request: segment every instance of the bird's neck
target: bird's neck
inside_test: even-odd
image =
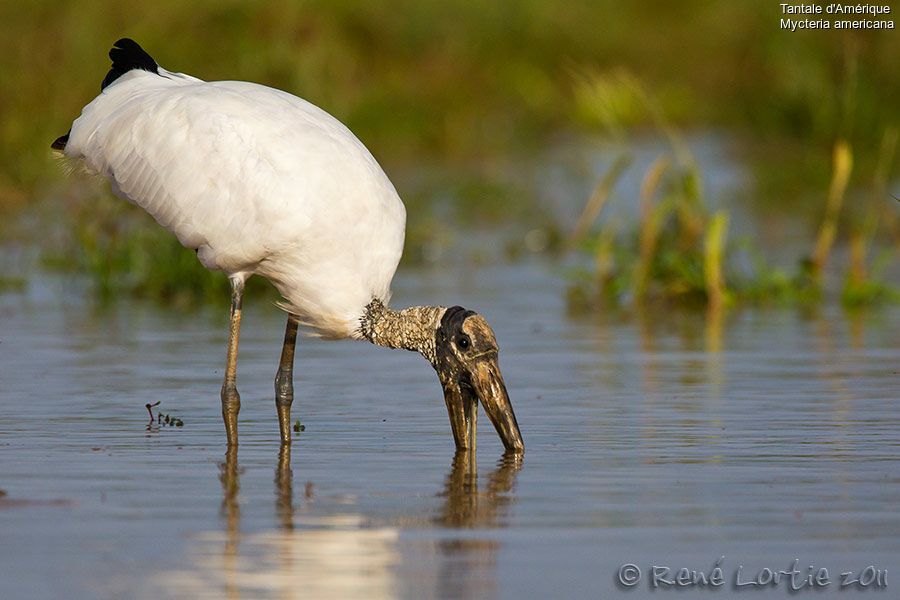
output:
[[[377,345],[393,348],[400,348],[419,352],[434,365],[436,360],[435,343],[435,335],[446,307],[416,306],[397,311],[388,308],[380,300],[374,299],[367,305],[360,322],[360,332],[364,338]]]

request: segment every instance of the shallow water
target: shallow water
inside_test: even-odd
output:
[[[0,522],[0,598],[590,598],[649,595],[653,566],[699,570],[708,575],[719,565],[725,582],[713,596],[729,596],[738,583],[766,580],[766,569],[789,571],[797,558],[796,583],[827,569],[826,597],[841,593],[841,572],[861,572],[880,597],[892,597],[900,576],[900,407],[900,310],[893,308],[850,320],[837,308],[811,316],[780,310],[732,313],[720,321],[697,314],[654,314],[632,319],[567,317],[553,269],[526,265],[452,272],[408,271],[396,278],[393,304],[460,303],[480,311],[495,328],[501,347],[501,364],[527,447],[523,459],[507,457],[483,413],[476,468],[467,455],[455,457],[445,407],[433,370],[417,355],[356,343],[300,339],[296,356],[294,416],[305,424],[287,455],[279,452],[273,385],[285,318],[267,303],[246,303],[237,371],[242,401],[239,454],[226,457],[219,405],[226,322],[223,310],[202,308],[190,313],[128,302],[97,309],[59,283],[37,279],[27,292],[0,296]],[[181,428],[149,426],[145,403],[158,402],[158,410],[184,419]],[[753,597],[786,597],[789,575],[773,586],[739,585]],[[616,583],[621,564],[637,565],[642,577],[633,590]],[[680,597],[710,597],[709,591],[690,586]],[[853,584],[840,597],[854,597],[865,590]]]

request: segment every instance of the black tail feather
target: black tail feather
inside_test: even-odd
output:
[[[56,150],[60,150],[60,151],[64,150],[66,145],[68,141],[71,130],[66,134],[58,138],[51,144],[51,148]]]
[[[130,38],[122,38],[115,43],[109,54],[112,61],[112,67],[101,84],[101,91],[121,76],[133,69],[142,69],[158,75],[158,65],[152,57]]]

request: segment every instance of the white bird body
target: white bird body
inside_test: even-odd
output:
[[[65,156],[82,159],[88,170],[110,179],[115,194],[143,208],[187,247],[196,249],[203,265],[243,279],[255,273],[270,280],[286,300],[283,307],[327,337],[361,337],[359,326],[366,306],[375,298],[387,304],[391,281],[403,249],[406,213],[396,190],[368,150],[343,124],[316,106],[289,93],[252,83],[230,81],[210,82],[159,68],[158,74],[136,68],[113,80],[84,110],[74,122],[65,149]]]
[[[274,390],[282,444],[290,443],[294,347],[299,322],[307,323],[325,337],[363,339],[380,346],[418,351],[434,366],[442,386],[456,446],[461,450],[474,450],[479,399],[508,451],[519,452],[525,449],[498,364],[498,348],[493,331],[481,316],[462,307],[416,306],[397,311],[387,308],[391,280],[403,251],[406,211],[392,184],[367,149],[343,124],[321,109],[286,92],[251,83],[229,81],[211,82],[164,70],[134,41],[123,37],[110,52],[112,66],[101,84],[101,93],[85,107],[68,132],[50,145],[110,181],[115,194],[145,209],[186,247],[195,249],[204,267],[225,271],[231,280],[231,312],[221,400],[227,443],[236,448],[240,398],[236,384],[236,365],[244,283],[250,275],[259,274],[273,283],[285,299],[281,307],[289,312]]]

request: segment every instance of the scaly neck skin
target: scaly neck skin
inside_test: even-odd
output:
[[[364,338],[375,344],[392,348],[400,348],[417,351],[425,357],[434,366],[436,362],[435,335],[446,307],[416,306],[397,311],[388,308],[380,300],[374,299],[367,305],[360,322],[360,332]]]

